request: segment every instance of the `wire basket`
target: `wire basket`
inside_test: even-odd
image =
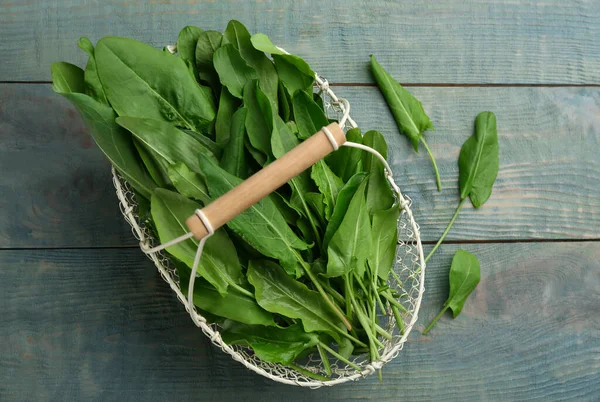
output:
[[[390,174],[388,178],[402,210],[398,220],[398,242],[393,270],[397,274],[390,277],[388,284],[401,295],[399,301],[407,310],[402,316],[404,323],[398,325],[391,310],[379,313],[380,325],[393,336],[391,340],[382,339],[383,348],[379,348],[380,360],[371,362],[366,354],[354,357],[352,361],[362,369],[360,372],[342,362],[330,360],[333,374],[328,382],[316,380],[292,368],[274,363],[266,362],[257,357],[249,347],[224,343],[220,335],[220,325],[208,323],[206,319],[195,311],[191,312],[193,320],[210,340],[213,344],[252,371],[278,382],[291,385],[314,388],[334,385],[357,380],[373,373],[398,355],[416,321],[424,289],[424,280],[425,266],[419,228],[413,217],[410,198],[402,194]],[[160,243],[154,236],[146,223],[142,221],[138,215],[138,204],[134,193],[124,178],[119,175],[113,167],[112,171],[114,184],[122,213],[126,221],[131,225],[133,234],[139,241],[142,248],[147,249]],[[160,251],[146,254],[153,261],[164,280],[168,283],[186,309],[190,313],[186,297],[182,292],[175,266],[166,253]],[[315,88],[323,98],[325,109],[329,117],[340,121],[341,116],[349,113],[349,102],[336,96],[330,88],[327,80],[317,76]],[[315,374],[327,375],[318,353],[313,353],[297,365]],[[346,117],[343,130],[358,127],[351,118]]]

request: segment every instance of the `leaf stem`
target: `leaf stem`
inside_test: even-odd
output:
[[[377,332],[378,333],[388,340],[391,341],[393,338],[393,336],[380,326],[378,325],[377,324],[375,328]]]
[[[327,377],[326,377],[308,370],[297,365],[293,363],[289,363],[288,366],[301,373],[307,377],[315,379],[321,381],[329,381],[332,379]]]
[[[448,308],[448,306],[445,306],[440,312],[429,325],[423,332],[423,333],[421,334],[426,335],[434,325],[443,315]]]
[[[407,309],[394,298],[389,292],[390,291],[386,291],[381,293],[384,297],[390,304],[390,305],[395,307],[403,311],[403,312],[407,312]]]
[[[346,327],[351,331],[352,327],[350,323],[345,316],[340,310],[338,306],[332,301],[324,290],[319,281],[312,271],[310,267],[307,263],[302,260],[303,264],[302,264],[305,271],[313,283],[317,290],[321,295],[330,307],[335,314],[340,318]]]
[[[345,358],[335,351],[327,346],[324,342],[319,342],[318,346],[319,346],[335,357],[339,360],[345,363],[359,372],[363,370],[359,367],[359,366]]]
[[[445,230],[440,238],[434,247],[429,253],[425,259],[425,264],[429,259],[431,257],[441,244],[450,230],[460,211],[466,199],[466,197],[460,201],[460,202],[453,216]]]
[[[396,321],[399,327],[401,335],[402,334],[404,334],[405,330],[404,321],[396,306],[390,303],[391,308]]]
[[[441,191],[442,189],[441,181],[437,165],[434,157],[423,136],[422,135],[420,139],[423,144],[429,156],[433,166],[436,178],[436,182],[438,191]]]
[[[317,344],[317,348],[320,356],[323,363],[324,369],[327,374],[327,375],[331,376],[332,372],[329,360],[325,351],[321,344]]]

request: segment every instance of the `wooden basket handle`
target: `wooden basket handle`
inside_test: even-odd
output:
[[[325,132],[320,130],[309,138],[284,155],[204,207],[202,211],[215,231],[235,217],[304,171],[336,149]],[[198,216],[194,214],[186,220],[186,224],[197,240],[206,236],[208,231]],[[326,127],[339,147],[344,144],[346,140],[344,132],[337,123],[332,123]]]

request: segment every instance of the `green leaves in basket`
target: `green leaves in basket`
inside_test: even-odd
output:
[[[217,144],[223,147],[229,142],[231,131],[231,124],[233,115],[238,107],[240,106],[241,101],[232,95],[227,88],[223,88],[220,93],[219,106],[216,119],[215,131]]]
[[[225,295],[220,294],[210,283],[201,278],[197,278],[194,285],[194,295],[193,300],[194,304],[204,312],[208,312],[217,316],[236,321],[243,324],[267,326],[274,326],[275,324],[272,314],[260,307],[251,293],[241,291],[236,288],[230,287]],[[187,297],[190,274],[190,269],[179,262],[175,264],[180,281],[180,287],[183,294]],[[247,283],[243,287],[250,287]]]
[[[188,198],[197,200],[205,204],[210,203],[210,198],[208,194],[208,190],[204,179],[201,175],[191,170],[182,162],[178,162],[178,163],[168,166],[167,170],[170,181],[178,192],[182,195]]]
[[[446,237],[463,206],[467,196],[469,196],[474,207],[479,208],[488,200],[492,192],[492,188],[498,173],[499,165],[499,149],[495,115],[491,112],[482,112],[476,117],[475,126],[475,133],[464,143],[459,156],[459,168],[460,202],[446,229],[434,247],[425,258],[426,263]]]
[[[301,353],[310,348],[312,348],[319,343],[319,339],[315,333],[308,333],[303,330],[301,324],[295,324],[285,328],[272,327],[268,327],[257,325],[246,325],[230,321],[225,323],[224,328],[221,334],[223,341],[228,344],[246,345],[252,347],[257,356],[263,360],[269,362],[287,364],[292,363]]]
[[[153,119],[173,123],[179,126],[197,131],[207,128],[214,121],[216,109],[211,91],[199,85],[185,62],[181,59],[145,44],[128,38],[112,37],[105,37],[97,43],[95,54],[98,74],[109,102],[118,115]]]
[[[269,53],[272,55],[279,78],[290,95],[294,95],[297,90],[305,91],[311,93],[315,78],[315,74],[307,63],[298,56],[287,54],[275,46],[267,36],[260,33],[251,36],[251,41],[254,48],[262,52]]]
[[[258,81],[249,81],[244,88],[244,105],[248,110],[246,121],[246,128],[248,135],[249,141],[253,149],[262,154],[268,162],[272,160],[271,145],[271,138],[274,123],[272,109],[269,100],[259,87]]]
[[[231,119],[230,132],[230,138],[224,150],[223,155],[220,161],[220,165],[224,170],[233,175],[240,178],[246,178],[248,170],[246,159],[245,146],[246,131],[245,130],[245,123],[247,115],[247,108],[239,108],[233,115]]]
[[[305,250],[309,247],[290,228],[270,197],[266,197],[229,222],[227,226],[239,235],[254,248],[265,256],[278,259],[289,275],[297,275],[300,271],[299,263],[303,262],[298,250]],[[201,154],[200,158],[211,198],[215,199],[239,184],[242,180],[228,173],[217,165],[210,159]]]
[[[423,332],[425,335],[441,317],[447,309],[452,309],[454,319],[459,315],[468,297],[480,281],[480,265],[476,256],[463,250],[458,250],[454,256],[452,262],[449,275],[450,289],[449,296],[444,305],[444,307],[431,323]]]
[[[387,179],[384,173],[384,165],[376,156],[368,152],[362,152],[363,170],[370,173],[368,180],[366,196],[367,209],[371,215],[376,211],[388,209],[394,202],[394,197]],[[363,144],[372,148],[379,152],[387,160],[387,145],[382,134],[374,130],[372,130],[365,133],[363,140]]]
[[[196,49],[198,40],[203,31],[202,29],[194,26],[186,26],[179,32],[177,43],[177,52],[180,58],[182,59],[191,66],[196,78],[198,73],[196,63]]]
[[[266,310],[275,313],[294,319],[300,319],[306,332],[324,331],[338,338],[338,334],[348,335],[340,321],[329,309],[317,291],[311,290],[304,284],[292,278],[276,263],[266,260],[255,260],[250,262],[247,275],[249,281],[255,289],[255,294],[258,304]]]
[[[313,99],[312,95],[304,91],[297,91],[293,96],[292,100],[295,120],[298,127],[299,134],[299,138],[303,139],[307,139],[317,132],[323,127],[329,125],[329,122],[323,110]]]
[[[221,86],[218,75],[213,64],[213,57],[215,50],[221,47],[223,36],[220,32],[208,30],[201,33],[198,37],[195,52],[196,67],[201,81],[208,84],[212,88],[215,95],[218,98]]]
[[[400,210],[400,206],[392,206],[391,208],[374,212],[372,216],[372,236],[373,240],[371,252],[368,257],[369,266],[376,271],[378,276],[383,280],[387,280],[389,274],[394,262],[398,240],[397,226]]]
[[[324,212],[325,219],[328,221],[331,217],[339,193],[344,184],[342,180],[334,174],[326,163],[322,160],[313,165],[311,172],[311,176],[322,194],[323,198]]]
[[[270,100],[273,106],[274,111],[277,112],[278,104],[278,78],[277,73],[273,64],[262,51],[255,49],[251,42],[251,38],[250,34],[244,25],[240,22],[232,19],[228,24],[224,34],[225,40],[237,48],[246,62],[257,72],[261,89]]]
[[[334,152],[324,159],[336,176],[340,177],[344,182],[348,182],[353,175],[362,169],[362,160],[365,151],[356,148],[346,147],[341,147],[340,149]],[[349,129],[346,135],[347,141],[362,144],[363,140],[360,129],[359,128]]]
[[[215,50],[213,57],[213,64],[219,76],[221,84],[227,88],[231,94],[237,98],[242,98],[242,92],[246,84],[250,81],[258,78],[257,72],[250,66],[246,62],[242,57],[238,49],[231,44],[226,44]]]
[[[418,153],[419,142],[422,142],[428,152],[434,168],[438,190],[441,191],[441,183],[436,163],[434,158],[422,134],[427,130],[434,128],[421,103],[392,77],[377,61],[373,55],[371,55],[371,70],[380,90],[384,97],[389,107],[401,133],[405,134],[411,142],[414,148]]]
[[[338,277],[353,272],[362,277],[365,271],[367,259],[371,251],[372,243],[371,226],[365,198],[365,190],[367,182],[363,181],[354,193],[343,218],[328,244],[328,260],[326,277]]]
[[[97,71],[94,46],[90,40],[86,37],[81,37],[78,42],[78,46],[89,55],[88,61],[84,73],[84,79],[86,87],[85,93],[93,98],[103,104],[108,105],[108,101],[98,75]]]
[[[77,108],[96,143],[113,165],[131,185],[135,189],[143,196],[149,199],[156,185],[143,166],[138,156],[130,134],[115,122],[116,115],[111,108],[97,101],[85,94],[84,71],[69,63],[59,62],[52,65],[53,90],[66,98]]]
[[[235,248],[224,229],[219,229],[206,241],[198,269],[198,273],[213,285],[221,295],[226,295],[230,286],[243,293],[251,295],[249,291],[243,288],[243,275]],[[181,195],[164,189],[156,189],[151,199],[151,211],[161,243],[167,242],[188,232],[184,221],[189,217],[201,206]],[[191,268],[197,250],[197,241],[190,239],[167,248],[168,252]]]

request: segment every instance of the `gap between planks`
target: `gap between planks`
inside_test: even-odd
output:
[[[569,84],[553,83],[539,84],[517,83],[399,83],[403,86],[408,87],[493,87],[513,87],[536,88],[583,88],[588,87],[592,88],[596,87],[600,87],[600,84]],[[330,86],[337,87],[376,87],[376,83],[345,83],[330,83]],[[3,84],[52,84],[52,81],[0,81],[0,85]]]
[[[442,242],[445,245],[475,244],[507,244],[530,243],[587,243],[600,242],[600,238],[584,238],[580,239],[566,238],[561,239],[518,239],[488,240],[450,240]],[[0,251],[25,251],[46,250],[50,251],[55,250],[92,250],[115,249],[136,249],[140,247],[136,245],[125,245],[121,246],[95,246],[71,247],[67,246],[63,247],[0,247]],[[432,245],[436,244],[436,241],[423,241],[422,245]]]

